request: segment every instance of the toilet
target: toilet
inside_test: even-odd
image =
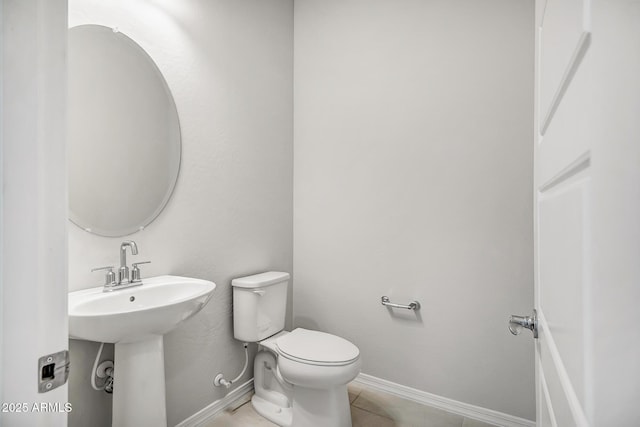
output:
[[[361,362],[359,349],[346,339],[327,333],[301,328],[297,328],[290,332],[284,331],[289,274],[285,272],[267,272],[232,280],[234,337],[243,342],[256,342],[260,346],[254,362],[254,383],[255,393],[252,399],[252,405],[258,413],[275,424],[285,427],[352,427],[347,386],[360,372]]]

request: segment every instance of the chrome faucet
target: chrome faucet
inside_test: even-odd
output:
[[[133,268],[130,275],[129,267],[127,266],[126,253],[127,248],[130,248],[132,255],[137,255],[138,251],[137,244],[133,241],[123,241],[120,246],[120,266],[117,275],[113,272],[114,267],[112,266],[103,267],[92,269],[92,271],[107,270],[105,278],[104,292],[109,292],[115,290],[122,289],[134,286],[142,285],[141,275],[139,265],[150,263],[150,261],[137,262],[132,264]]]
[[[126,250],[128,246],[131,250],[132,255],[138,255],[138,249],[136,243],[133,241],[124,241],[120,246],[120,267],[118,271],[118,276],[117,285],[127,284],[130,282],[129,269],[127,265],[126,258]]]

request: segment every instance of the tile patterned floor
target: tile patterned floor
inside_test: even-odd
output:
[[[348,386],[353,427],[495,427],[489,424],[416,403],[393,395],[377,391],[352,383]],[[219,415],[205,427],[277,427],[276,425],[263,418],[255,412],[251,404],[248,402],[233,410],[226,411]]]

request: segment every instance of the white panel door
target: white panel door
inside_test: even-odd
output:
[[[536,25],[535,218],[536,265],[535,296],[539,336],[535,346],[536,364],[537,425],[560,427],[583,426],[623,427],[640,425],[640,413],[631,402],[640,399],[640,334],[615,320],[632,318],[640,301],[640,174],[640,78],[640,0],[537,0],[536,5]]]
[[[55,355],[68,349],[67,306],[67,276],[66,233],[67,221],[65,129],[67,0],[0,0],[0,181],[2,185],[0,203],[0,335],[1,341],[0,374],[0,427],[63,427],[67,425],[67,384],[57,385],[65,380],[66,363]]]
[[[536,305],[539,335],[536,345],[537,403],[537,421],[539,426],[567,427],[588,425],[585,412],[586,356],[588,352],[585,325],[588,309],[585,304],[588,297],[589,276],[588,267],[589,199],[591,184],[591,156],[589,139],[584,137],[584,120],[588,113],[584,108],[589,89],[584,67],[590,46],[589,7],[587,0],[550,0],[538,3],[537,19],[536,102],[535,186],[536,207]]]

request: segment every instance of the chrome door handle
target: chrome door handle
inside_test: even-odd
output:
[[[532,331],[534,338],[538,338],[538,328],[537,313],[535,308],[531,316],[526,316],[510,315],[508,322],[509,331],[514,335],[519,335],[521,332],[523,327]]]

